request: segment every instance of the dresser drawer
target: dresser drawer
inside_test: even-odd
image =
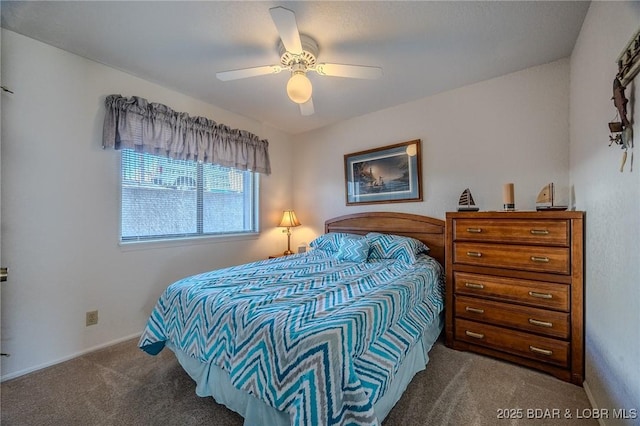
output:
[[[569,337],[570,323],[569,314],[560,312],[480,299],[461,296],[457,296],[455,302],[455,315],[459,317],[518,329],[544,335],[566,339]]]
[[[453,272],[454,288],[456,295],[465,295],[476,296],[526,304],[530,306],[559,310],[568,312],[570,307],[570,286],[562,284],[548,283],[539,281],[510,278],[461,272]]]
[[[570,253],[568,248],[508,245],[468,242],[455,242],[453,252],[453,263],[479,266],[497,267],[539,272],[545,272],[565,274],[570,274]]]
[[[501,327],[460,319],[455,319],[455,338],[468,343],[491,348],[516,355],[564,367],[569,366],[570,343],[563,341],[528,333],[511,330]]]
[[[461,240],[508,243],[539,245],[569,246],[569,236],[570,226],[568,220],[533,220],[501,219],[497,220],[487,219],[454,219],[453,240]]]

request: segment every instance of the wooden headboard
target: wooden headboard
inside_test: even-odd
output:
[[[325,222],[325,232],[342,232],[358,234],[365,234],[369,232],[375,232],[400,235],[414,238],[423,242],[430,248],[430,255],[440,262],[443,267],[445,266],[445,221],[438,219],[414,214],[385,212],[368,212],[342,216],[330,219]]]

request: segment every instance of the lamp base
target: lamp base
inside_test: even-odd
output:
[[[286,255],[290,255],[294,253],[291,251],[290,238],[291,234],[290,229],[290,227],[287,227],[286,231],[287,235],[287,250],[282,254]]]

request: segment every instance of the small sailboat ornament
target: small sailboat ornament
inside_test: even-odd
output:
[[[568,206],[562,206],[554,205],[554,183],[550,183],[545,186],[540,191],[536,200],[536,210],[541,211],[551,211],[556,210],[561,211],[566,210]]]
[[[475,204],[469,188],[466,188],[462,193],[459,199],[458,211],[478,211],[479,209]]]

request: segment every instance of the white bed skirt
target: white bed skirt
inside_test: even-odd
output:
[[[233,386],[227,373],[215,365],[206,364],[188,356],[169,342],[165,345],[174,352],[180,364],[196,383],[196,395],[203,397],[211,396],[219,403],[240,414],[245,419],[244,426],[260,426],[264,425],[283,426],[290,425],[289,415],[272,407],[244,391],[238,389]],[[426,330],[421,339],[421,344],[415,345],[401,365],[388,390],[374,405],[374,410],[380,424],[398,401],[417,372],[424,370],[429,360],[428,353],[439,336],[443,326],[444,317],[441,313],[434,322]]]

